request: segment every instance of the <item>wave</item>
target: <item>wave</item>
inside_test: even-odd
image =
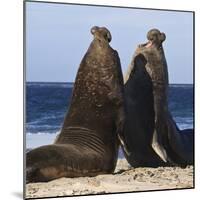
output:
[[[48,126],[51,127],[51,132],[50,130],[40,131],[33,131],[35,132],[31,131],[27,131],[26,134],[27,135],[56,135],[60,133],[61,129],[57,129],[61,127],[60,126],[56,129],[58,130],[52,129],[52,126]],[[181,122],[176,122],[178,127],[182,130],[183,129],[189,129],[193,128],[193,120],[183,123]],[[54,125],[53,127],[55,127]]]
[[[57,129],[61,127],[57,125],[46,125],[48,124],[44,125],[34,125],[30,124],[32,125],[28,124],[26,126],[27,129],[39,129],[41,128],[45,129],[43,128],[50,129]]]
[[[175,119],[176,123],[185,124],[191,124],[192,126],[193,122],[193,117],[174,117],[174,121]]]
[[[169,87],[172,88],[191,88],[195,85],[191,84],[169,84]]]
[[[194,128],[192,124],[185,124],[177,123],[177,125],[180,130],[187,129],[193,129]]]
[[[181,128],[181,130],[184,129],[189,129],[193,128],[193,117],[183,117],[185,118],[181,117],[174,117],[174,119],[176,123],[180,130]]]
[[[55,136],[59,134],[61,130],[57,131],[51,132],[44,131],[44,132],[39,131],[37,132],[26,132],[26,134],[27,136],[32,135],[47,135],[45,136],[51,135],[49,136],[55,135]]]
[[[25,84],[29,87],[38,87],[36,88],[41,87],[49,87],[54,88],[52,87],[67,88],[73,88],[74,84],[75,83],[67,82],[66,83],[60,82],[61,83],[57,82],[28,82]]]
[[[45,115],[41,117],[40,117],[37,119],[33,121],[27,122],[28,125],[35,125],[40,124],[40,123],[48,120],[52,120],[55,119],[56,120],[61,118],[62,119],[64,117],[65,113],[64,114],[62,113],[58,115],[50,115],[52,114]]]

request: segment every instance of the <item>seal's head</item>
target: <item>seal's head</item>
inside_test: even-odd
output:
[[[101,41],[105,41],[110,42],[112,38],[111,34],[109,30],[107,29],[108,28],[95,26],[91,28],[91,32],[94,36],[94,39],[97,39]]]
[[[146,48],[153,47],[153,46],[159,48],[162,46],[163,41],[165,41],[166,37],[165,33],[161,33],[158,29],[152,29],[147,33],[147,37],[148,41],[145,46]]]

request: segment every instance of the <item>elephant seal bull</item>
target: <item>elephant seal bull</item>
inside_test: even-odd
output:
[[[162,44],[166,37],[164,33],[162,33],[157,29],[153,29],[148,32],[147,36],[148,42],[144,44],[139,45],[134,55],[125,78],[125,86],[124,90],[125,94],[126,110],[126,120],[124,130],[124,142],[126,145],[130,154],[125,154],[128,161],[132,166],[148,166],[152,167],[156,166],[174,164],[184,165],[193,163],[193,130],[188,130],[180,131],[176,125],[168,109],[168,73],[167,64]]]
[[[39,147],[27,153],[27,182],[38,182],[49,181],[57,178],[64,177],[95,176],[99,174],[112,173],[115,168],[117,159],[119,142],[117,134],[121,134],[123,128],[124,120],[123,91],[123,79],[120,61],[117,51],[113,50],[109,44],[111,40],[111,34],[107,28],[94,26],[91,30],[94,38],[89,47],[80,64],[75,81],[70,107],[68,112],[64,120],[63,126],[59,135],[53,144]]]

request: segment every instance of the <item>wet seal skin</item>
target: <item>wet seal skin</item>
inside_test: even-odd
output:
[[[26,161],[27,167],[27,182],[40,182],[49,181],[57,178],[64,177],[95,176],[101,174],[112,173],[115,169],[118,153],[119,140],[122,136],[124,121],[123,79],[120,61],[117,51],[113,50],[109,44],[111,40],[111,33],[107,28],[94,26],[90,31],[94,37],[89,47],[80,64],[75,81],[71,102],[68,113],[66,114],[62,128],[60,133],[53,144],[39,147],[28,152]]]
[[[124,142],[128,148],[129,154],[125,153],[128,162],[133,166],[146,166],[155,167],[163,165],[179,165],[184,166],[189,164],[193,164],[193,129],[179,130],[168,109],[168,73],[167,64],[162,43],[165,41],[166,37],[165,33],[161,33],[158,29],[152,29],[147,34],[148,42],[138,46],[132,60],[125,77],[125,89],[126,115],[126,120],[124,130]]]

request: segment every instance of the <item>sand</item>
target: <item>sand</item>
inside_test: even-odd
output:
[[[119,159],[114,174],[104,175],[99,175],[95,177],[66,178],[62,178],[58,179],[45,183],[31,183],[26,185],[26,198],[53,197],[62,196],[86,195],[91,194],[104,194],[108,193],[129,192],[134,191],[157,190],[169,189],[188,188],[193,188],[193,166],[187,166],[186,168],[174,167],[143,168],[131,168],[125,159]]]

